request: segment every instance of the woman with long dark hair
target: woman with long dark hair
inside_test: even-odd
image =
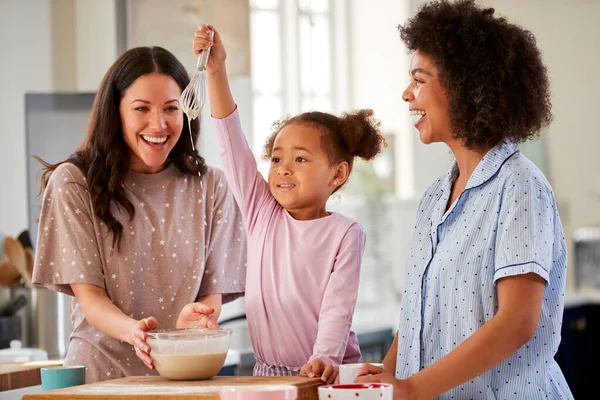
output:
[[[105,75],[95,99],[85,141],[68,159],[53,165],[43,162],[42,189],[44,193],[33,278],[35,283],[75,297],[72,315],[73,328],[65,364],[78,364],[87,366],[87,381],[92,382],[132,375],[146,375],[153,367],[145,332],[159,327],[214,327],[223,302],[233,299],[244,291],[246,250],[244,230],[237,207],[221,171],[207,166],[192,146],[199,134],[199,120],[192,121],[190,138],[188,123],[179,105],[179,96],[190,80],[182,64],[168,51],[159,47],[141,47],[129,50],[119,57]]]

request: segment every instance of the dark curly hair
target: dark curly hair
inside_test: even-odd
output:
[[[283,127],[292,124],[307,124],[323,131],[321,143],[324,150],[327,154],[331,166],[345,160],[348,164],[348,174],[352,172],[354,158],[359,157],[365,160],[372,160],[381,150],[381,146],[386,143],[380,131],[380,122],[375,120],[373,109],[363,109],[349,113],[345,113],[340,117],[327,113],[315,111],[308,112],[277,122],[274,126],[274,131],[265,144],[263,157],[267,159],[271,157],[275,139]],[[336,188],[334,193],[345,185],[347,181],[343,184]]]
[[[123,207],[132,219],[136,209],[127,197],[123,183],[130,166],[128,147],[124,139],[119,108],[122,97],[129,86],[142,75],[157,72],[172,77],[183,92],[190,80],[184,67],[173,54],[161,47],[138,47],[126,51],[114,62],[105,75],[96,94],[89,121],[85,140],[69,158],[56,164],[49,164],[38,157],[34,157],[45,167],[41,173],[41,193],[45,189],[52,173],[59,165],[67,162],[76,165],[85,175],[91,197],[94,212],[107,226],[113,234],[113,246],[120,243],[123,227],[112,214],[110,209],[111,201]],[[196,175],[206,172],[207,168],[204,160],[193,148],[188,133],[188,120],[184,118],[182,135],[170,153],[168,158],[173,165],[185,174]],[[199,120],[195,119],[190,125],[194,143],[199,136]]]
[[[507,138],[519,143],[538,136],[541,129],[552,121],[549,78],[533,33],[509,22],[506,18],[494,16],[494,8],[479,8],[473,0],[461,0],[454,2],[441,0],[426,3],[420,7],[418,13],[405,24],[397,26],[401,38],[411,52],[417,51],[432,58],[438,69],[439,79],[447,94],[449,102],[451,126],[456,138],[462,138],[467,148],[492,146]]]

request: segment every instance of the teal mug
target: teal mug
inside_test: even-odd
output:
[[[40,369],[42,391],[47,391],[57,389],[66,388],[74,386],[82,385],[86,383],[86,370],[85,366],[59,366],[55,367],[45,367]]]

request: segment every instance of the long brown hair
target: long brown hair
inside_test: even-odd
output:
[[[119,108],[122,97],[129,86],[142,75],[156,72],[172,77],[183,91],[190,81],[189,77],[184,67],[173,54],[161,47],[139,47],[128,50],[117,59],[104,76],[96,95],[90,116],[86,138],[73,154],[63,161],[53,164],[48,163],[38,157],[34,157],[44,166],[41,172],[41,194],[47,185],[53,171],[63,163],[73,163],[85,174],[91,196],[93,211],[107,226],[113,234],[113,246],[120,243],[123,227],[112,214],[110,209],[111,201],[124,208],[132,220],[136,210],[126,195],[123,183],[130,166],[128,147],[124,138]],[[185,117],[181,136],[169,155],[170,162],[182,172],[192,175],[202,174],[206,172],[205,160],[192,148],[188,133],[188,121]],[[191,130],[194,144],[199,136],[199,119],[191,121]]]

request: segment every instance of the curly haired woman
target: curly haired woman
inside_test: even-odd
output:
[[[358,380],[394,383],[394,399],[427,399],[436,397],[447,399],[571,399],[572,395],[554,356],[559,345],[566,271],[566,249],[564,236],[552,188],[540,170],[518,150],[517,143],[536,137],[551,121],[550,89],[546,70],[533,34],[469,0],[456,2],[436,1],[423,5],[417,14],[399,29],[401,38],[413,54],[410,70],[411,82],[402,95],[411,112],[419,118],[415,125],[424,144],[444,142],[456,157],[449,171],[432,184],[420,201],[414,235],[405,274],[405,286],[398,332],[381,369],[365,365]]]

